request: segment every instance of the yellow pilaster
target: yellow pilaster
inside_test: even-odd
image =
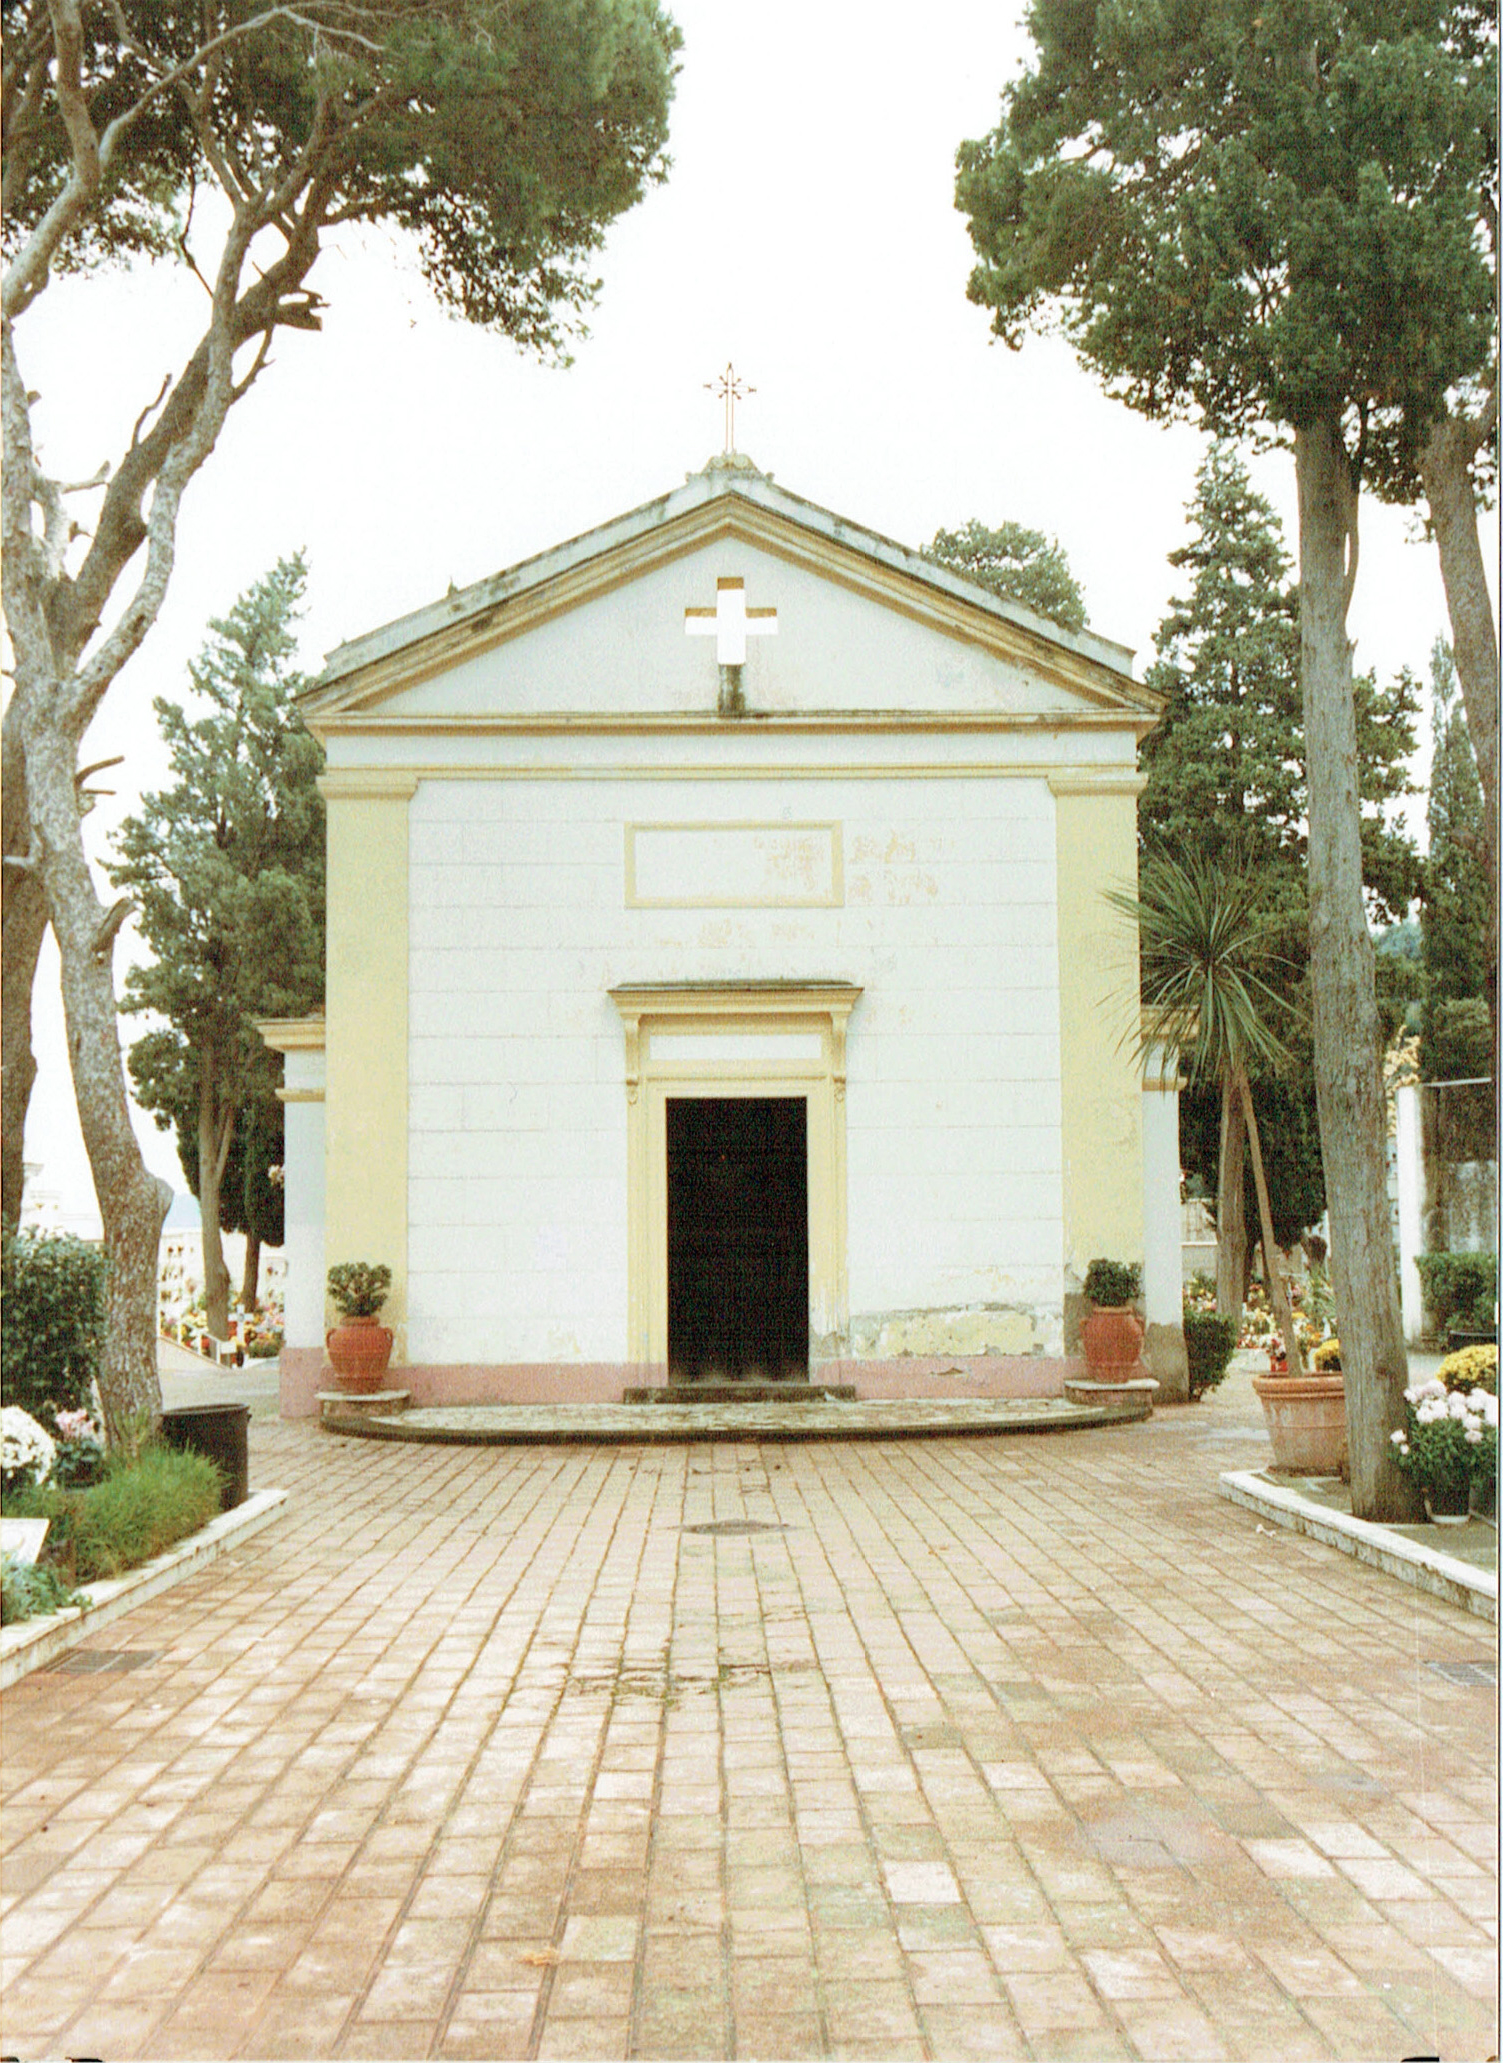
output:
[[[391,1267],[393,1284],[382,1317],[396,1335],[394,1360],[406,1360],[408,1056],[408,805],[418,783],[411,774],[353,771],[327,773],[319,782],[327,804],[327,934],[329,943],[326,988],[326,1265],[359,1260]]]
[[[1049,777],[1055,798],[1060,979],[1064,1260],[1068,1287],[1077,1285],[1092,1257],[1140,1261],[1143,1255],[1141,1068],[1135,1045],[1140,1012],[1136,927],[1105,900],[1109,890],[1137,891],[1136,798],[1143,780],[1125,769],[1081,770]]]

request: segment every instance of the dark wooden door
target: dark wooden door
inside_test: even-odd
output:
[[[667,1102],[668,1353],[671,1379],[807,1378],[809,1328],[808,1271],[807,1104],[800,1098],[670,1098]]]

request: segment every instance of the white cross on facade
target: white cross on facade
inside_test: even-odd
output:
[[[747,636],[771,635],[777,632],[776,608],[746,608],[744,582],[741,577],[724,577],[717,580],[717,601],[714,609],[685,608],[685,632],[690,635],[715,635],[717,642],[717,660],[721,666],[742,666],[745,661]]]

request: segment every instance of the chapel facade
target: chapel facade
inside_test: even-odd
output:
[[[1144,1257],[1144,1081],[1136,1053],[1138,972],[1135,930],[1106,897],[1136,882],[1136,747],[1159,707],[1117,644],[1065,630],[788,491],[729,453],[654,503],[338,649],[304,702],[328,755],[328,984],[324,1017],[264,1028],[286,1058],[289,1281],[283,1411],[311,1411],[323,1371],[323,1269],[340,1259],[387,1263],[400,1378],[419,1402],[605,1397],[674,1375],[836,1375],[871,1395],[965,1386],[1033,1395],[1059,1388],[1068,1319],[1090,1257]]]

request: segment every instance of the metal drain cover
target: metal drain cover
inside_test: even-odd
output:
[[[47,1672],[75,1674],[130,1670],[159,1660],[161,1651],[134,1650],[116,1650],[80,1647],[65,1652],[46,1666]]]
[[[1449,1682],[1461,1685],[1497,1687],[1497,1671],[1495,1663],[1470,1661],[1458,1662],[1432,1661],[1425,1665]]]
[[[737,1537],[785,1530],[784,1525],[747,1519],[729,1519],[690,1525],[680,1529],[687,1533],[720,1537]]]

